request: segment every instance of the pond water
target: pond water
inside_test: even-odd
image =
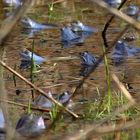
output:
[[[26,48],[31,50],[34,40],[34,51],[41,56],[51,59],[51,58],[72,56],[73,57],[77,56],[79,57],[79,53],[87,51],[96,56],[100,56],[103,52],[102,50],[103,42],[101,34],[105,24],[111,16],[107,11],[94,4],[88,0],[71,0],[62,2],[55,4],[52,11],[48,12],[48,2],[44,0],[44,2],[39,3],[39,2],[30,9],[27,14],[30,18],[40,23],[54,23],[61,27],[75,20],[79,20],[85,24],[97,29],[98,30],[85,40],[84,44],[78,46],[74,45],[71,47],[66,48],[62,48],[61,44],[60,29],[48,29],[42,30],[36,33],[33,37],[28,34],[19,22],[16,25],[4,43],[4,59],[7,65],[14,69],[18,72],[29,80],[30,80],[30,69],[20,69],[20,65],[21,61],[20,54],[21,51]],[[50,90],[52,93],[59,94],[65,91],[73,92],[83,76],[80,75],[81,71],[81,63],[80,59],[73,60],[66,60],[46,62],[40,65],[35,74],[34,81],[35,85],[46,91]],[[107,93],[106,74],[104,63],[102,62],[98,67],[85,82],[81,88],[78,92],[72,99],[76,106],[73,110],[78,114],[82,116],[88,109],[90,103],[95,104]],[[136,98],[140,90],[140,81],[139,83],[140,73],[139,58],[134,57],[128,58],[125,62],[117,66],[110,60],[110,53],[108,56],[110,72],[115,74],[119,77],[121,81],[125,83],[129,83],[133,88],[132,94],[134,91]],[[37,138],[32,138],[42,140],[51,139],[62,139],[63,136],[73,133],[78,130],[78,132],[86,127],[86,125],[92,122],[85,119],[82,119],[74,121],[69,115],[65,113],[63,117],[56,123],[57,127],[45,131],[42,135]],[[28,104],[29,99],[31,99],[31,87],[26,84],[18,78],[16,78],[16,88],[13,79],[13,74],[6,70],[4,72],[4,77],[7,95],[9,100],[25,104]],[[125,27],[125,22],[116,18],[114,19],[109,28],[107,34],[107,38],[110,45],[118,35]],[[24,112],[25,110],[19,107],[12,105],[8,105],[9,117],[12,123],[12,127],[15,127],[17,121]],[[130,27],[127,34],[133,34],[137,36],[135,40],[127,43],[138,47],[140,46],[139,37],[138,31]],[[1,3],[0,8],[0,22],[2,22],[5,17],[7,11],[12,12],[12,8],[4,6]],[[118,91],[113,81],[111,87],[112,91]],[[136,0],[132,2],[140,6],[140,2]],[[47,126],[50,121],[46,120],[45,122]],[[20,91],[19,95],[16,94],[16,90]],[[24,137],[23,137],[23,139],[29,139]],[[127,5],[130,3],[128,1]],[[100,93],[99,96],[98,89]]]

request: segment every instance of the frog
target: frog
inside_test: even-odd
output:
[[[43,117],[39,115],[39,116],[33,113],[29,114],[26,114],[21,117],[18,121],[16,125],[16,131],[22,135],[24,136],[33,137],[40,136],[38,135],[42,134],[43,130],[46,128]]]
[[[81,65],[88,66],[92,66],[96,63],[96,59],[92,54],[87,51],[80,53],[80,57],[82,61],[81,64]]]

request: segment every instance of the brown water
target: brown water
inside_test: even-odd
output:
[[[60,44],[60,31],[57,29],[49,30],[45,30],[38,32],[34,38],[35,44],[35,52],[42,56],[50,58],[55,57],[67,56],[71,55],[74,56],[78,56],[79,52],[88,51],[98,56],[102,55],[102,50],[103,40],[102,42],[101,32],[106,22],[110,17],[111,15],[109,14],[103,9],[92,3],[87,0],[82,1],[80,0],[70,0],[65,2],[54,5],[53,17],[49,19],[48,15],[47,4],[41,5],[39,4],[35,6],[29,11],[27,15],[39,22],[47,23],[46,22],[56,23],[61,26],[70,22],[77,19],[81,21],[87,25],[92,26],[98,29],[98,32],[89,37],[82,46],[76,46],[68,48],[62,48]],[[42,64],[40,69],[44,70],[36,74],[35,81],[35,85],[47,91],[48,86],[52,86],[58,84],[62,84],[48,89],[58,94],[66,90],[73,92],[79,81],[83,77],[79,76],[81,67],[80,64],[80,60],[69,60],[65,61],[59,61]],[[10,67],[14,68],[15,64],[17,66],[16,70],[25,77],[29,79],[29,70],[23,70],[19,69],[20,61],[20,57],[19,52],[24,48],[31,48],[33,39],[24,34],[21,25],[18,23],[14,28],[4,44],[5,52],[5,61]],[[84,99],[89,100],[95,102],[98,98],[97,89],[98,87],[101,93],[106,93],[107,86],[106,83],[105,68],[103,62],[92,74],[90,78],[86,81],[77,95],[73,99],[74,102]],[[139,69],[140,69],[139,62],[140,61],[133,58],[126,61],[126,63],[116,67],[110,64],[111,73],[116,73],[121,79],[123,74],[126,77],[125,82],[131,83],[135,90],[138,92],[140,91],[139,87],[140,85],[139,78],[140,74]],[[10,100],[19,101],[27,104],[29,99],[31,96],[30,87],[16,77],[17,85],[15,88],[13,81],[13,75],[5,69],[5,77],[6,89],[9,99]],[[73,122],[71,118],[67,115],[66,120],[62,122],[60,126],[54,131],[47,133],[47,129],[44,134],[37,139],[43,140],[50,139],[56,139],[64,134],[70,133],[78,129],[84,129],[86,122],[79,120]],[[108,40],[113,41],[117,35],[123,28],[123,24],[125,23],[120,20],[115,19],[111,25],[108,31]],[[16,121],[24,111],[20,107],[20,111],[17,111],[19,108],[12,105],[9,108],[9,112],[13,127],[16,125]],[[76,113],[80,114],[85,109],[81,110],[83,106],[76,109]],[[132,44],[139,46],[139,36]],[[3,19],[4,11],[2,6],[0,14],[0,18]],[[22,91],[19,96],[16,95],[15,90],[18,89]],[[135,0],[134,3],[140,4],[139,2]],[[136,32],[134,28],[132,32]],[[114,86],[111,87],[114,89]]]

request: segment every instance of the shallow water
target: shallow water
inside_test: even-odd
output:
[[[35,46],[35,52],[42,56],[49,58],[55,57],[70,56],[78,56],[79,52],[88,51],[96,56],[100,56],[102,53],[102,47],[103,43],[101,35],[101,32],[106,21],[112,16],[103,9],[92,3],[87,0],[82,1],[80,0],[72,0],[68,1],[54,5],[54,9],[52,12],[52,16],[49,17],[46,3],[36,5],[29,11],[27,15],[37,21],[41,23],[46,23],[46,22],[58,24],[61,27],[72,21],[77,19],[81,21],[87,25],[97,28],[98,32],[87,38],[84,44],[80,46],[73,46],[69,48],[62,48],[60,41],[60,29],[46,29],[36,33],[35,37],[29,37],[26,32],[19,23],[15,26],[4,44],[5,52],[5,61],[10,67],[14,68],[16,64],[16,69],[20,74],[29,79],[30,70],[25,70],[19,69],[20,63],[20,57],[19,53],[22,49],[27,48],[31,49],[34,38]],[[80,75],[80,71],[81,67],[80,60],[67,60],[65,61],[56,61],[47,63],[43,63],[38,70],[42,70],[37,73],[34,79],[34,83],[39,87],[47,91],[49,86],[54,86],[48,89],[57,94],[67,90],[72,93],[82,77]],[[103,61],[99,66],[86,81],[81,88],[78,93],[74,96],[73,101],[78,104],[82,100],[86,100],[90,102],[95,102],[99,97],[97,93],[97,87],[102,95],[106,94],[107,89],[105,69]],[[109,57],[109,64],[111,72],[117,74],[121,78],[123,82],[130,83],[137,93],[140,89],[140,84],[139,80],[140,72],[139,73],[140,66],[138,65],[140,60],[136,58],[131,58],[127,60],[123,64],[116,66],[111,62]],[[16,78],[16,87],[14,86],[13,77],[11,73],[6,70],[5,73],[5,77],[6,91],[10,100],[12,100],[28,104],[29,97],[31,99],[31,94],[30,87],[20,80],[21,79]],[[84,128],[87,123],[80,120],[73,122],[71,118],[67,114],[65,120],[66,121],[62,121],[56,130],[49,132],[45,129],[44,135],[34,139],[46,140],[46,138],[51,139],[56,139],[67,133],[71,133],[75,130]],[[109,43],[113,42],[118,33],[123,30],[124,26],[124,22],[118,19],[115,19],[108,30],[107,35]],[[9,106],[9,112],[13,127],[15,127],[17,120],[24,111],[24,110],[19,111],[18,107]],[[84,109],[86,105],[78,106],[75,110],[76,113],[81,114],[85,111]],[[135,41],[131,42],[134,46],[140,46],[139,41],[139,34],[138,37]],[[1,21],[3,20],[5,11],[0,12]],[[19,89],[21,92],[19,96],[16,95],[15,90]],[[112,85],[112,89],[116,88],[114,82]],[[132,29],[133,32],[137,34],[136,30]],[[135,0],[133,3],[137,2],[140,6],[140,3]],[[58,87],[57,84],[61,84]]]

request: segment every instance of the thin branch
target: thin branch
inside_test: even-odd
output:
[[[125,96],[130,102],[135,103],[135,101],[131,95],[125,87],[119,80],[117,76],[114,74],[112,74],[112,77],[115,82],[119,88],[124,94]]]
[[[33,88],[40,93],[49,99],[61,108],[63,109],[70,114],[76,118],[78,118],[78,115],[73,112],[67,108],[65,107],[59,102],[52,97],[51,97],[45,92],[41,89],[36,86],[29,81],[18,73],[11,68],[12,67],[7,66],[7,64],[0,60],[0,65],[1,65],[12,73],[14,74],[22,80]]]
[[[134,27],[134,28],[138,28],[136,29],[140,30],[140,23],[138,22],[134,19],[122,12],[112,7],[111,7],[107,4],[101,0],[100,1],[96,0],[90,0],[93,2],[97,4],[108,11],[113,14],[119,18],[123,20]]]
[[[13,14],[4,20],[2,24],[0,30],[1,28],[0,33],[0,44],[2,44],[7,35],[10,33],[14,26],[17,22],[25,13],[30,7],[31,4],[33,0],[27,0],[23,2],[22,6],[20,6],[16,9],[15,10]]]
[[[17,106],[25,108],[28,108],[28,105],[23,104],[14,102],[15,101],[11,101],[4,99],[0,99],[1,102],[3,102]],[[33,110],[36,110],[44,112],[49,112],[50,110],[51,109],[47,109],[43,107],[39,107],[31,106],[32,111]]]
[[[102,37],[104,41],[104,45],[107,49],[108,46],[109,48],[107,38],[106,36],[107,30],[111,23],[115,17],[113,14],[110,19],[109,19],[105,25],[103,30],[102,33]],[[119,11],[122,7],[127,1],[128,0],[124,0],[118,8]]]

